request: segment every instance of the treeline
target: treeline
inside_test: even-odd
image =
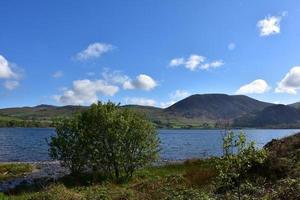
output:
[[[0,127],[23,127],[27,128],[32,127],[52,127],[52,122],[48,121],[44,121],[28,120],[0,120]]]

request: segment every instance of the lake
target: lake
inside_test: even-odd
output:
[[[222,153],[222,134],[225,132],[221,130],[168,130],[162,129],[158,131],[161,144],[161,160],[180,160],[192,158],[203,158],[211,156],[220,156]],[[17,161],[44,161],[49,160],[48,153],[48,148],[46,140],[56,133],[54,129],[38,128],[0,128],[0,162]],[[300,132],[300,129],[246,129],[244,131],[247,137],[248,141],[255,141],[258,148],[260,148],[273,139],[277,139]]]

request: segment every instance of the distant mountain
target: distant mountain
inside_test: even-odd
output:
[[[300,127],[300,109],[295,109],[298,108],[297,104],[293,104],[288,106],[269,103],[256,100],[247,96],[241,95],[211,94],[196,94],[179,101],[169,107],[164,109],[150,106],[128,105],[120,106],[123,108],[127,108],[132,109],[143,114],[160,128],[190,128],[194,127],[203,128],[213,128],[220,124],[228,123],[234,126],[243,127]],[[73,114],[87,109],[89,107],[79,106],[60,106],[46,105],[42,104],[34,107],[25,107],[0,109],[0,127],[1,125],[1,120],[5,121],[4,126],[8,121],[12,120],[16,121],[25,120],[47,122],[47,124],[51,124],[51,119],[58,117],[67,117]]]
[[[245,127],[243,126],[254,127],[275,127],[273,128],[280,127],[284,128],[289,127],[300,127],[300,111],[294,107],[278,104],[279,105],[274,105],[267,107],[264,109],[256,113],[249,114],[239,118],[235,119],[234,124],[234,126],[238,126]]]
[[[246,114],[261,110],[273,104],[270,103],[262,102],[243,95],[237,95],[215,94],[205,94],[201,95],[197,94],[198,95],[193,95],[182,100],[169,107],[164,111],[171,114],[181,116],[188,118],[201,118],[209,120],[231,120]]]

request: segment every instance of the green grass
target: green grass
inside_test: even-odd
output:
[[[22,120],[16,117],[6,116],[0,115],[0,121],[12,121],[13,120],[18,121],[22,121]]]
[[[178,195],[198,196],[205,192],[215,176],[214,159],[208,160],[194,160],[183,163],[170,164],[162,166],[151,167],[144,169],[138,170],[131,181],[122,183],[117,183],[110,181],[93,181],[91,176],[82,176],[77,178],[65,178],[55,183],[51,183],[45,187],[44,186],[38,189],[29,189],[14,191],[12,195],[4,197],[8,199],[21,200],[29,199],[36,200],[42,199],[49,200],[64,200],[99,199],[128,200],[151,199],[158,200],[171,197],[175,200]],[[199,198],[190,198],[194,200]]]
[[[27,173],[31,172],[34,168],[32,165],[28,164],[0,164],[0,181],[8,180],[11,179],[22,176]]]

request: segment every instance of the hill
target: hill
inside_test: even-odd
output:
[[[128,105],[120,106],[123,108],[127,108],[135,110],[143,114],[160,128],[214,128],[225,122],[234,126],[243,127],[300,127],[300,116],[299,112],[294,105],[286,106],[273,104],[256,100],[247,96],[241,95],[211,94],[195,94],[177,102],[171,106],[164,109],[150,106]],[[25,107],[0,109],[0,126],[7,126],[7,121],[14,121],[10,126],[14,126],[14,123],[21,124],[17,126],[23,126],[21,121],[34,122],[33,124],[40,122],[47,123],[42,126],[50,126],[52,118],[59,117],[67,117],[77,112],[80,112],[88,108],[83,106],[65,106],[39,105],[34,107]],[[27,125],[32,127],[32,124]]]
[[[24,120],[50,120],[54,117],[59,117],[57,116],[65,117],[69,116],[77,112],[79,112],[84,110],[88,107],[80,106],[61,106],[63,107],[48,105],[42,105],[44,104],[33,107],[24,107],[10,108],[0,109],[0,115],[5,116],[13,117]]]
[[[261,110],[266,107],[272,105],[272,104],[264,102],[259,101],[243,95],[237,95],[215,94],[206,94],[202,95],[196,94],[198,95],[193,95],[182,100],[169,107],[165,111],[171,114],[182,116],[189,118],[199,117],[204,119],[211,120],[231,120],[242,115],[256,111]]]
[[[255,127],[284,128],[288,128],[299,127],[300,121],[300,111],[297,109],[293,107],[279,104],[280,105],[274,105],[267,107],[259,112],[246,115],[243,116],[234,120],[234,126],[239,126],[244,127],[246,126],[251,127]]]

